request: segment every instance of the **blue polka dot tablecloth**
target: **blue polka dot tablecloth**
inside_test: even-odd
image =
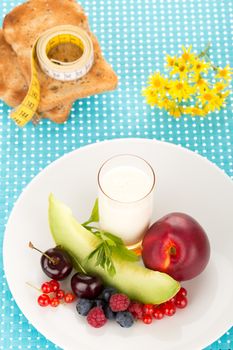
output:
[[[212,43],[210,53],[213,61],[221,66],[228,64],[233,65],[233,47],[232,43],[233,23],[233,0],[81,0],[80,2],[87,12],[93,32],[97,35],[106,58],[111,63],[119,78],[119,86],[116,91],[77,101],[74,105],[69,119],[64,125],[57,125],[45,120],[35,128],[32,124],[20,130],[8,117],[9,107],[0,101],[0,243],[2,248],[5,226],[14,203],[24,187],[48,164],[68,152],[88,144],[108,139],[138,137],[162,140],[182,145],[206,157],[225,171],[229,176],[233,178],[233,94],[229,99],[228,105],[226,109],[205,118],[195,118],[184,117],[178,120],[168,117],[166,112],[148,107],[140,93],[150,73],[158,69],[164,71],[164,53],[175,55],[180,49],[182,44],[188,46],[192,44],[195,51],[199,51],[204,48],[208,41]],[[3,269],[2,255],[1,253],[0,268],[0,350],[15,349],[55,349],[56,347],[33,328],[16,305],[8,288]],[[233,328],[206,349],[211,350],[233,350]],[[21,0],[0,0],[0,19],[16,5],[21,4]]]

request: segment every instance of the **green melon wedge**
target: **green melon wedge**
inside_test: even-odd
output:
[[[160,304],[170,299],[179,291],[180,287],[179,283],[167,274],[148,269],[136,262],[130,262],[114,253],[112,257],[116,271],[116,273],[112,278],[103,268],[95,266],[95,257],[88,261],[84,266],[86,272],[93,275],[99,275],[103,280],[105,284],[115,287],[119,291],[128,295],[132,300],[136,300],[143,303]],[[49,222],[52,235],[57,245],[62,246],[65,250],[69,252],[73,259],[79,264],[83,264],[84,259],[95,249],[100,242],[100,239],[86,229],[73,217],[72,212],[67,206],[57,199],[51,194],[49,198]]]

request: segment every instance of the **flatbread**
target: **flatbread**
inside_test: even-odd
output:
[[[23,100],[28,90],[28,86],[26,81],[20,69],[15,52],[13,51],[11,47],[5,40],[3,34],[3,32],[0,28],[0,53],[1,51],[0,60],[0,98],[7,104],[12,107],[18,106]],[[65,121],[68,117],[72,106],[72,102],[70,102],[65,105],[61,104],[57,106],[53,109],[49,111],[45,111],[41,116],[41,117],[49,119],[57,123],[61,123]]]
[[[38,68],[38,72],[41,89],[41,99],[39,107],[39,112],[50,110],[61,104],[65,105],[71,101],[91,95],[115,89],[117,84],[117,77],[111,67],[105,60],[102,55],[100,47],[96,38],[90,31],[86,15],[80,6],[73,0],[31,0],[15,8],[5,17],[3,25],[4,35],[7,42],[11,45],[17,56],[20,67],[28,85],[31,77],[30,65],[31,57],[31,50],[36,40],[44,31],[55,26],[69,24],[78,26],[86,30],[91,37],[93,43],[95,55],[93,67],[84,77],[78,80],[69,82],[60,82],[49,77]]]

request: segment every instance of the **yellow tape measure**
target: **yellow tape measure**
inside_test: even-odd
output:
[[[36,65],[36,57],[42,70],[48,75],[54,79],[64,81],[76,80],[87,74],[93,64],[94,58],[94,54],[93,45],[90,37],[85,31],[78,27],[69,25],[60,26],[54,27],[43,33],[36,41],[32,49],[31,66],[31,80],[28,92],[21,104],[10,114],[11,118],[16,122],[18,126],[22,127],[31,120],[36,113],[40,100],[40,87]],[[70,43],[79,47],[82,53],[80,58],[71,62],[65,62],[52,59],[49,59],[48,55],[51,50],[61,44],[65,44]]]

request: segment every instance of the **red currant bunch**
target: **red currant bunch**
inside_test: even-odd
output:
[[[165,315],[168,316],[172,316],[176,313],[176,309],[179,308],[181,309],[186,307],[188,303],[187,296],[187,291],[185,288],[181,287],[181,288],[177,294],[172,298],[166,302],[159,305],[145,304],[142,307],[142,317],[139,318],[146,324],[151,324],[153,320],[153,318],[157,320],[161,320]]]
[[[70,292],[66,292],[62,289],[60,287],[60,283],[56,280],[51,280],[46,282],[45,282],[41,285],[41,289],[40,289],[43,294],[40,295],[37,300],[39,305],[43,307],[49,306],[53,307],[57,307],[59,305],[63,303],[72,303],[75,299],[76,298],[74,294]]]

